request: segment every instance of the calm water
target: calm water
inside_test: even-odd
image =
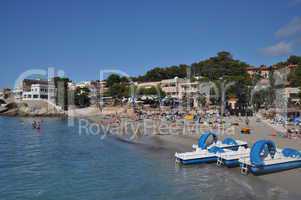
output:
[[[239,175],[237,169],[227,170],[210,165],[187,167],[178,167],[173,160],[173,152],[163,149],[149,148],[144,146],[125,143],[111,138],[101,140],[96,136],[79,136],[76,127],[67,127],[67,121],[59,119],[44,119],[41,131],[33,130],[31,126],[32,119],[10,118],[0,118],[0,199],[10,200],[17,199],[39,199],[46,200],[51,199],[56,200],[60,199],[81,200],[88,199],[115,200],[120,199],[124,200],[147,199],[175,199],[179,200],[200,199],[294,199],[284,190],[267,184],[252,176],[246,177]]]

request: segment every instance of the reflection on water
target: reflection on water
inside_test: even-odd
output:
[[[164,148],[148,147],[141,145],[135,145],[110,138],[103,140],[98,139],[97,136],[79,136],[76,127],[68,127],[66,121],[59,119],[44,119],[40,133],[31,126],[32,119],[8,118],[0,118],[0,189],[1,199],[85,199],[121,199],[125,200],[142,199],[218,199],[288,199],[292,198],[285,190],[272,186],[252,176],[241,176],[238,169],[229,169],[219,168],[212,165],[181,167],[174,163],[173,153]]]

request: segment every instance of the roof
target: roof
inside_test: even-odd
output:
[[[48,84],[48,81],[47,80],[43,80],[31,79],[24,79],[23,82],[23,84]]]
[[[299,66],[295,64],[289,64],[285,66],[283,65],[275,65],[271,66],[274,67],[272,68],[276,70],[281,69],[288,68],[289,69],[293,69]]]
[[[229,95],[228,100],[236,100],[239,99],[235,96],[230,96]]]
[[[270,71],[271,69],[271,67],[270,66],[262,65],[259,67],[249,67],[248,66],[247,71]]]

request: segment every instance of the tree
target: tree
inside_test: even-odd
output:
[[[193,75],[196,76],[201,76],[206,77],[211,81],[217,80],[221,78],[222,77],[227,77],[232,80],[234,79],[239,80],[246,80],[250,79],[246,69],[250,66],[249,65],[243,62],[238,60],[234,60],[231,54],[228,52],[223,51],[218,53],[217,56],[209,58],[209,59],[192,64],[191,70]]]
[[[288,80],[289,80],[291,86],[296,87],[301,87],[301,56],[290,56],[286,62],[288,64],[293,64],[298,66],[296,68],[291,70],[288,76]]]
[[[130,87],[127,85],[125,85],[120,83],[116,83],[114,84],[108,88],[108,90],[105,94],[105,96],[110,96],[116,99],[119,99],[123,97],[128,97],[130,93]]]
[[[221,60],[233,60],[233,58],[232,54],[226,51],[220,51],[222,52],[218,52],[217,57]]]
[[[85,87],[77,87],[75,91],[74,102],[75,105],[81,107],[86,107],[90,106],[90,100],[89,95],[90,91],[89,88]]]
[[[270,92],[270,88],[266,88],[268,89],[261,90],[256,92],[253,97],[252,100],[252,104],[254,105],[254,109],[257,111],[262,107],[268,108],[267,107],[272,104],[273,99],[271,99]]]
[[[248,88],[252,83],[251,77],[247,72],[247,68],[251,66],[239,60],[235,60],[231,54],[231,53],[224,51],[217,53],[217,55],[208,59],[192,64],[191,69],[193,76],[199,76],[203,77],[200,81],[210,81],[215,83],[216,87],[221,91],[222,84],[226,85],[232,82],[235,82],[232,86],[227,88],[226,96],[234,96],[238,97],[238,103],[242,105],[247,104]],[[217,101],[221,101],[220,97]],[[220,93],[219,96],[223,93]]]
[[[166,96],[165,92],[160,88],[162,87],[157,87],[153,86],[149,88],[143,88],[143,87],[138,90],[138,95],[156,95],[160,97],[164,97]]]
[[[129,82],[130,82],[128,78],[124,76],[122,77],[116,74],[111,74],[106,80],[108,88],[108,90],[105,94],[105,96],[110,96],[116,99],[124,97],[128,97],[130,93],[130,87]]]
[[[106,80],[107,85],[108,87],[112,87],[114,84],[122,82],[121,81],[121,77],[119,75],[115,74],[111,74]]]
[[[174,66],[162,68],[158,67],[152,69],[146,72],[143,76],[135,77],[134,76],[133,81],[144,82],[156,81],[160,81],[164,79],[171,79],[175,77],[183,78],[187,76],[187,71],[189,67],[188,65],[181,64],[178,66]]]
[[[289,64],[301,65],[301,56],[291,55],[293,56],[291,56],[288,58],[286,63]]]
[[[54,77],[53,79],[54,85],[56,89],[56,104],[60,106],[65,110],[69,109],[68,108],[68,103],[69,105],[68,98],[68,82],[71,82],[69,78],[63,77]]]
[[[201,95],[197,97],[197,100],[198,106],[203,107],[205,106],[207,101],[205,96],[203,95]]]

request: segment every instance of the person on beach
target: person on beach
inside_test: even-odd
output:
[[[245,121],[245,122],[248,127],[249,123],[249,118],[247,117]]]

